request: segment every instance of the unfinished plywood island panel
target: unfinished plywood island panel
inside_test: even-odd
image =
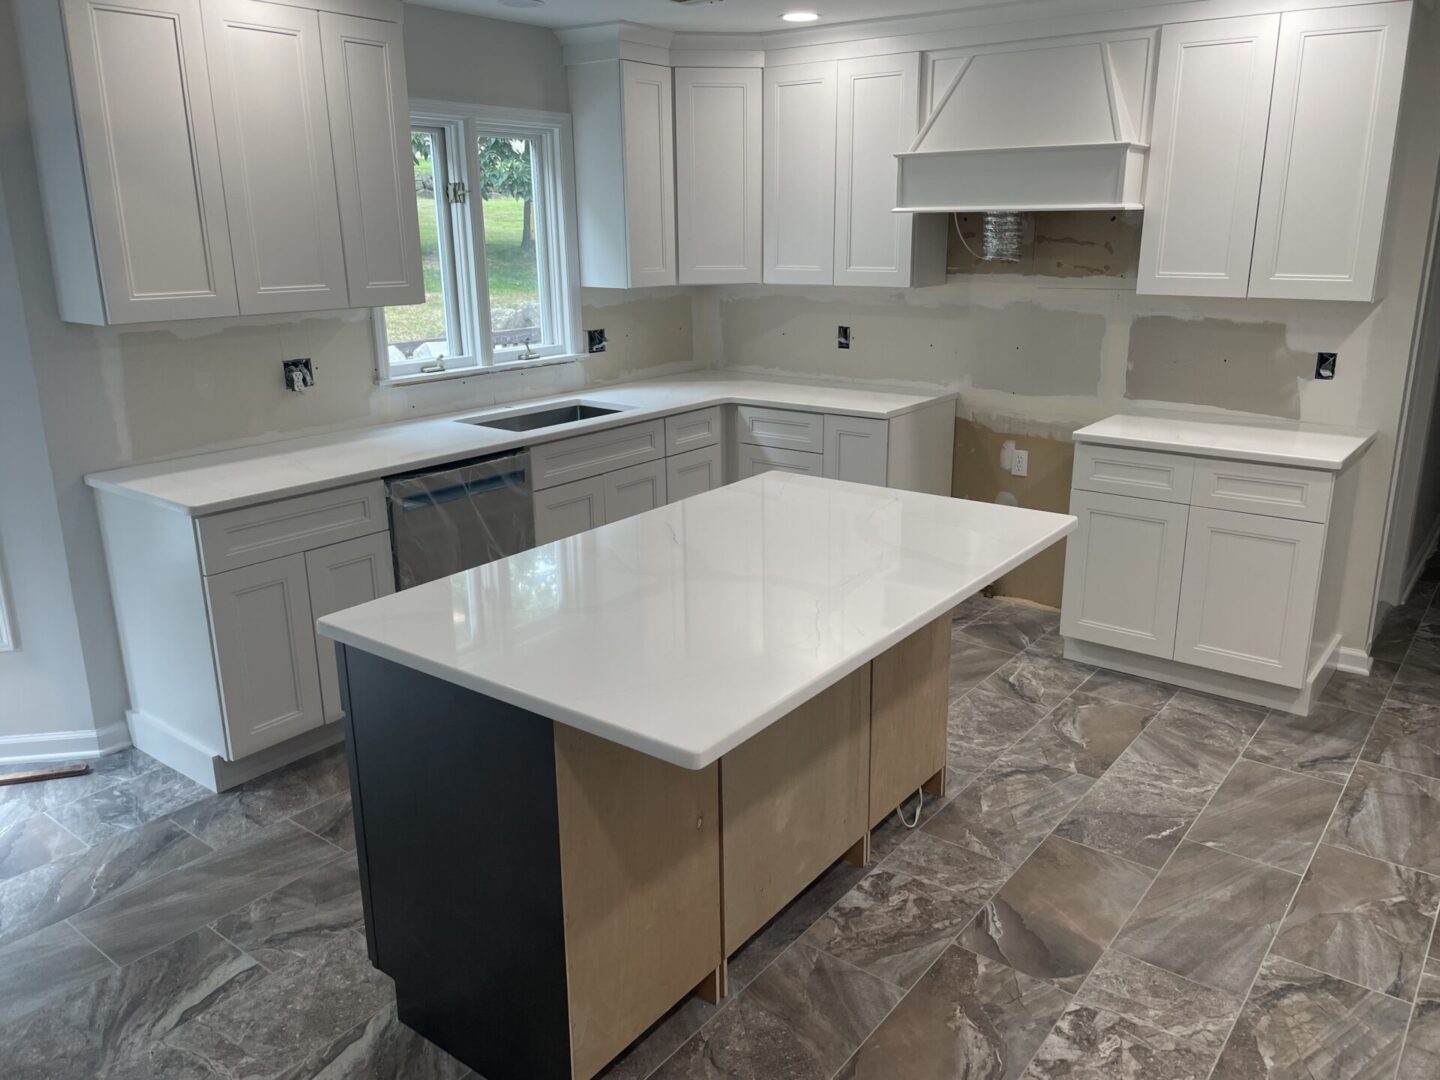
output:
[[[922,786],[930,794],[943,795],[947,748],[947,718],[952,621],[947,613],[871,662],[871,728],[869,803],[869,826],[875,827]]]

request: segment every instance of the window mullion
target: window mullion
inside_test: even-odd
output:
[[[478,129],[474,120],[466,120],[463,126],[464,157],[470,214],[470,255],[473,272],[473,292],[475,307],[472,325],[479,363],[484,367],[494,366],[494,353],[490,321],[490,301],[488,275],[486,265],[483,187],[478,144]]]

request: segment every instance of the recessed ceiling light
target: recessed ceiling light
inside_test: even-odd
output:
[[[820,20],[820,15],[812,11],[792,11],[784,14],[780,17],[783,21],[793,23],[808,23]]]

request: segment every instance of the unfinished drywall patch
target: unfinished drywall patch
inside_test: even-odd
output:
[[[1087,278],[1102,277],[1113,280],[1134,280],[1138,269],[1142,216],[1141,212],[1083,211],[1032,213],[1033,239],[1022,248],[1020,263],[998,263],[977,259],[970,249],[980,250],[981,215],[975,214],[952,215],[946,266],[951,274],[1013,274],[1062,278]]]
[[[587,356],[585,363],[588,382],[606,382],[642,375],[652,370],[691,363],[694,351],[694,314],[689,290],[665,289],[639,291],[585,289],[583,293],[582,321],[585,330],[605,328],[608,342],[606,352]]]
[[[1100,386],[1102,351],[1108,323],[1104,315],[1052,310],[1026,301],[995,308],[977,308],[973,314],[974,327],[967,348],[972,386],[978,389],[998,390],[1033,396],[1094,395]]]
[[[1188,319],[1166,316],[1148,316],[1135,319],[1131,328],[1125,396],[1132,399],[1207,405],[1231,410],[1294,419],[1301,417],[1300,388],[1313,373],[1314,355],[1294,352],[1287,344],[1286,325],[1274,322],[1248,323],[1211,318]]]

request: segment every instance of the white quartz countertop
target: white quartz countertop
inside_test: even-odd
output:
[[[689,769],[704,767],[1074,529],[1075,517],[774,471],[318,620],[321,635]]]
[[[924,395],[706,373],[627,383],[363,429],[293,439],[134,466],[86,476],[87,483],[97,489],[154,502],[184,513],[198,516],[564,438],[718,404],[743,404],[887,419],[954,397],[954,393]],[[537,431],[511,432],[464,423],[463,419],[529,411],[545,403],[577,401],[621,407],[620,413]]]
[[[1200,456],[1239,459],[1306,468],[1340,471],[1356,459],[1375,438],[1375,432],[1293,424],[1242,424],[1163,414],[1139,415],[1118,414],[1074,432],[1076,442],[1185,453]]]

